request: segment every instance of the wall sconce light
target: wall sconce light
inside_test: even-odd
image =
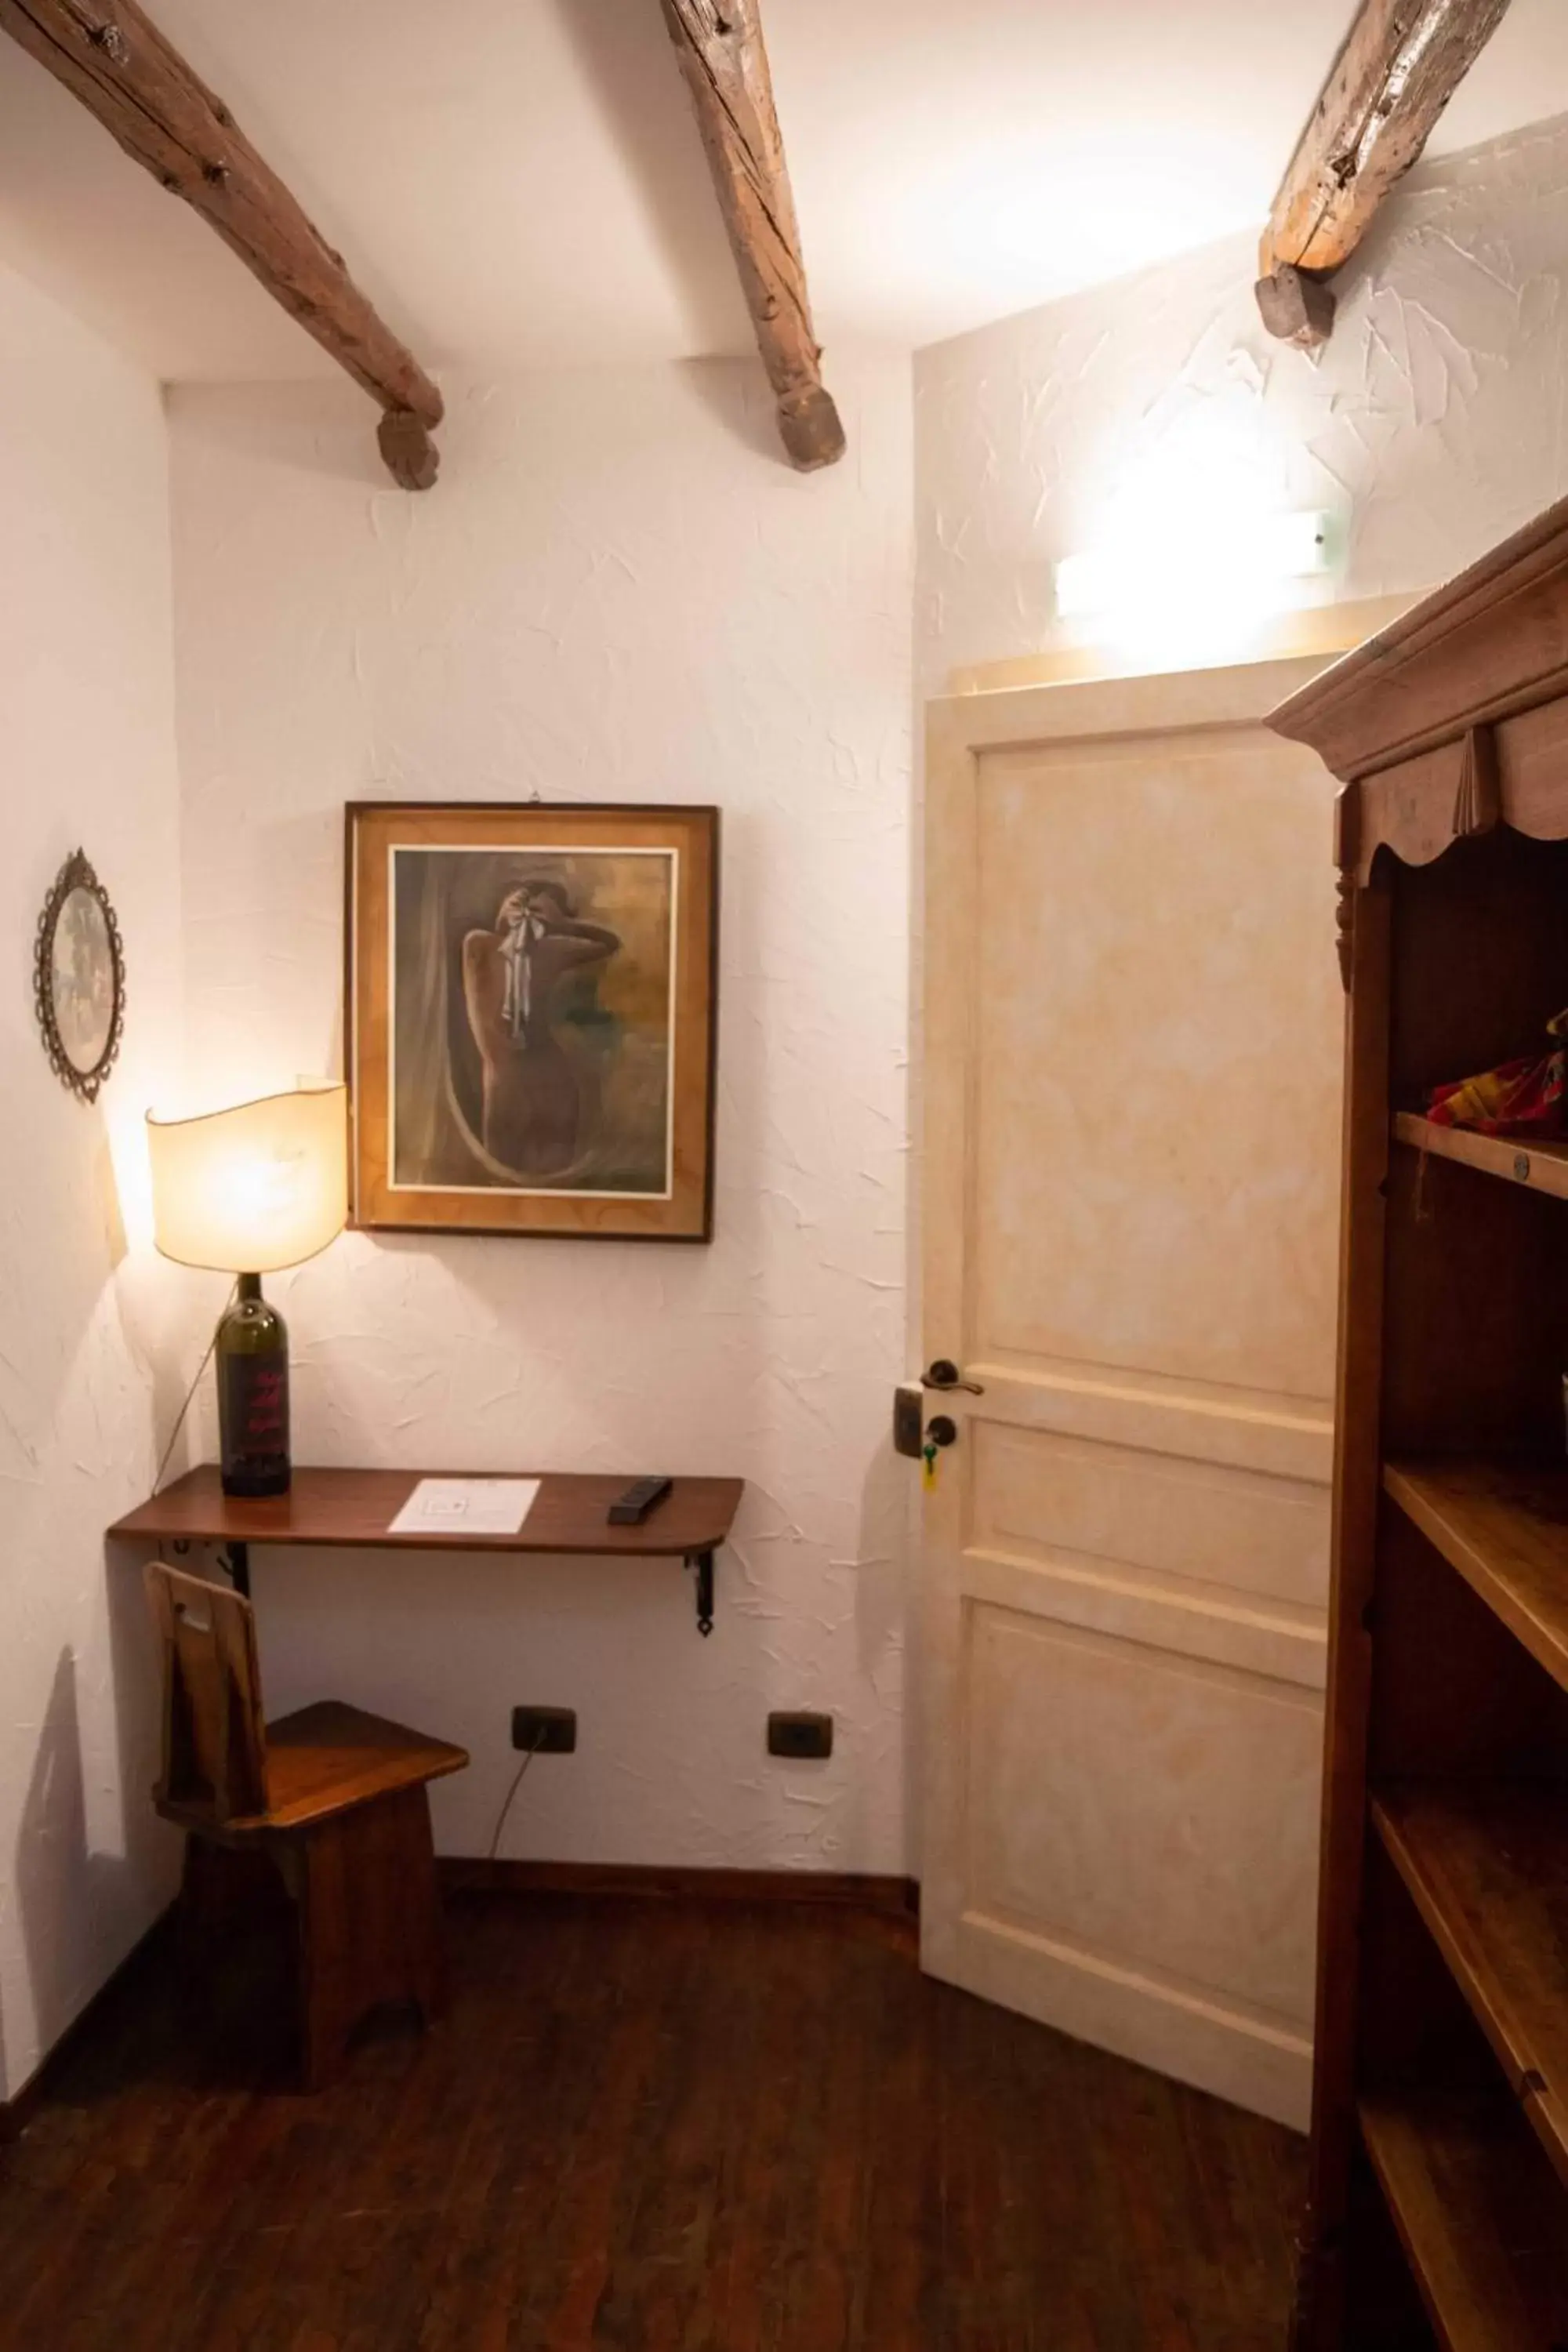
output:
[[[1055,568],[1056,611],[1064,618],[1093,618],[1146,612],[1162,602],[1177,599],[1189,608],[1214,597],[1229,608],[1254,597],[1272,610],[1286,582],[1328,573],[1334,561],[1332,518],[1323,511],[1186,519],[1140,541],[1130,532],[1104,547],[1068,555]]]

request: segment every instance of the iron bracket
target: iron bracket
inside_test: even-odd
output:
[[[715,1591],[714,1576],[715,1554],[711,1547],[685,1555],[685,1565],[695,1571],[697,1624],[700,1634],[705,1638],[712,1633],[714,1620]]]

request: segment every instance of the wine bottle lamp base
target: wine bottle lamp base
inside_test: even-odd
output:
[[[258,1497],[286,1493],[291,1481],[288,1337],[284,1318],[263,1297],[259,1276],[245,1272],[238,1275],[235,1297],[218,1324],[216,1349],[223,1491],[237,1497]]]

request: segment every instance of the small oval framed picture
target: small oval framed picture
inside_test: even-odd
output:
[[[121,939],[114,909],[90,863],[79,849],[66,860],[49,892],[37,925],[34,983],[36,1006],[48,1057],[61,1082],[88,1102],[93,1101],[106,1080],[119,1050],[123,1023],[124,968]]]

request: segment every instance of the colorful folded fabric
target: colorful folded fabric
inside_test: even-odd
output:
[[[1435,1123],[1494,1134],[1522,1130],[1549,1135],[1568,1132],[1568,1048],[1562,1047],[1543,1056],[1515,1058],[1484,1073],[1433,1088],[1427,1098],[1426,1114]],[[1549,1035],[1568,1038],[1567,1009],[1547,1024]]]

